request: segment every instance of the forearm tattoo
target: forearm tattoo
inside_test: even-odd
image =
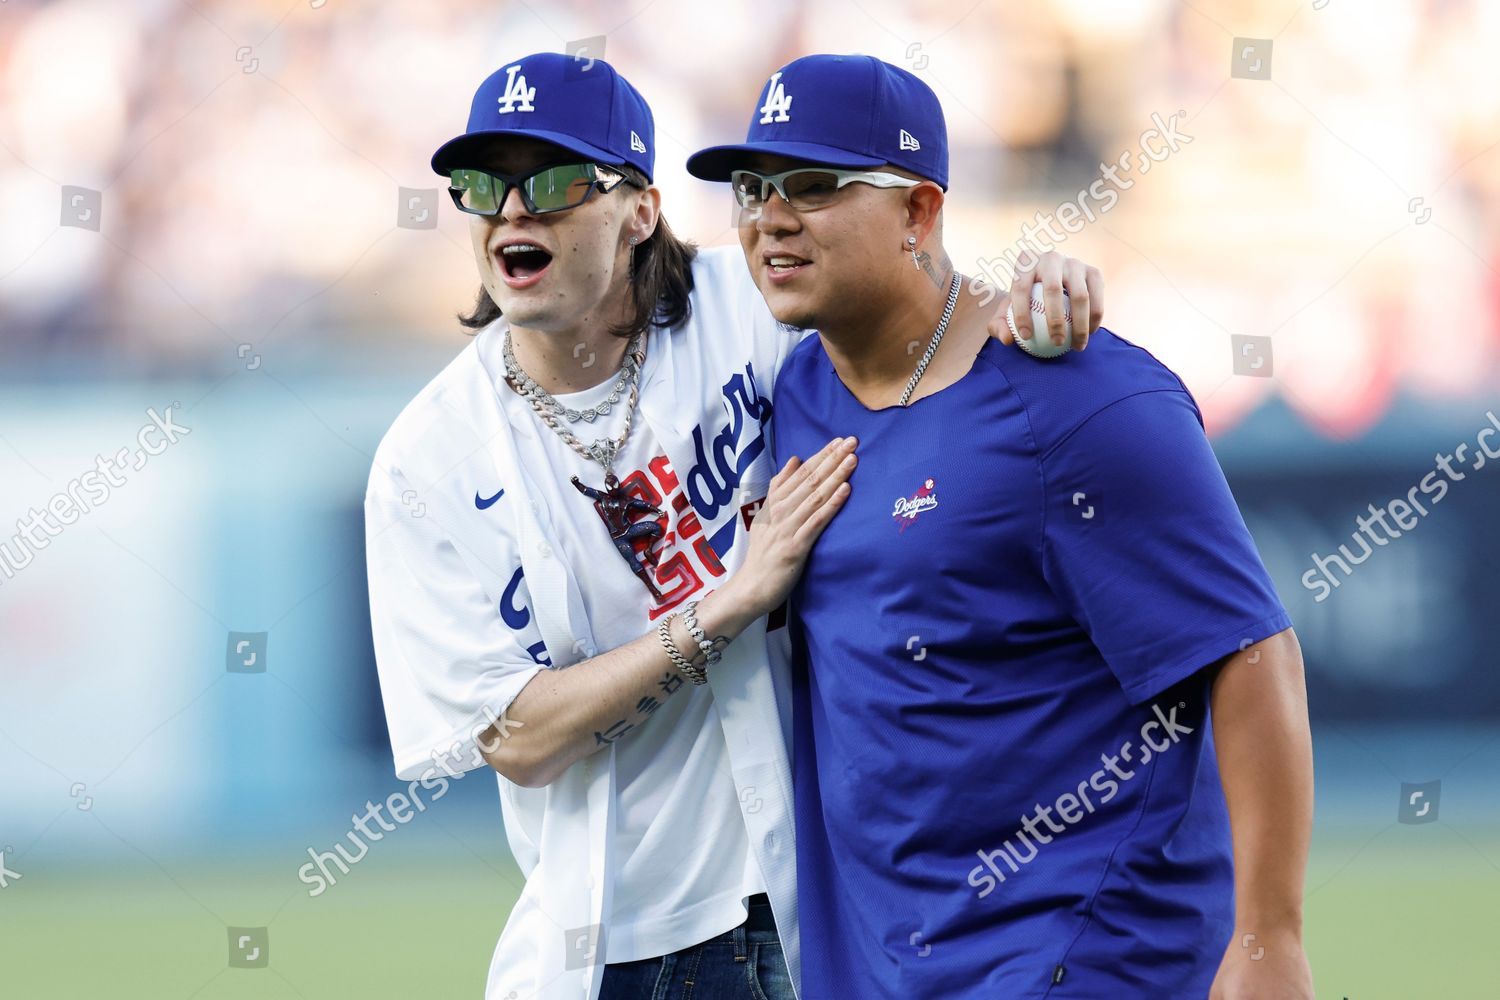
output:
[[[610,745],[640,724],[661,706],[662,701],[674,694],[685,682],[683,677],[675,671],[665,671],[652,688],[635,703],[635,722],[624,719],[618,720],[605,730],[594,732],[597,747]],[[697,653],[688,661],[701,668],[707,664],[707,655],[694,643]],[[730,637],[719,635],[712,640],[713,649],[721,652],[731,643]]]

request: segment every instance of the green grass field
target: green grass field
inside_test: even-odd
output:
[[[0,995],[10,1000],[45,998],[400,998],[479,1000],[492,949],[520,880],[510,863],[456,848],[452,840],[383,845],[321,897],[309,898],[292,865],[246,861],[229,869],[192,866],[160,868],[141,858],[95,874],[58,877],[40,849],[35,866],[0,894]],[[1310,872],[1306,938],[1321,997],[1357,1000],[1459,1000],[1494,997],[1500,978],[1500,830],[1483,839],[1437,825],[1391,828],[1361,840],[1318,839]],[[228,969],[228,926],[268,926],[269,966],[263,969]]]

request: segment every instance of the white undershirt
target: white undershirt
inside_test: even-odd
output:
[[[641,697],[654,697],[660,705],[642,722],[616,738],[617,817],[613,845],[618,864],[606,946],[606,962],[617,963],[655,957],[695,945],[735,927],[745,920],[745,898],[765,890],[765,883],[749,845],[722,730],[710,688],[684,681],[671,671],[670,695],[659,682],[642,686]],[[659,604],[617,551],[591,501],[569,482],[570,475],[601,491],[604,477],[601,465],[580,456],[538,418],[530,404],[502,382],[497,389],[508,414],[530,420],[535,435],[517,434],[518,460],[540,473],[534,475],[568,566],[589,568],[577,580],[599,653],[623,645],[655,629]],[[682,610],[684,590],[697,599],[724,582],[680,533],[694,535],[693,522],[683,523],[667,498],[666,544],[657,543],[659,589],[672,595],[672,610]],[[666,468],[657,442],[637,410],[628,441],[615,460],[615,473],[623,483],[638,471],[666,498],[682,492],[663,488],[674,471]],[[623,427],[629,389],[609,413],[592,422],[562,423],[586,447],[600,437],[617,438]],[[554,397],[570,408],[582,410],[601,402],[614,387],[614,375],[596,387]],[[661,380],[650,391],[671,395],[671,380]]]

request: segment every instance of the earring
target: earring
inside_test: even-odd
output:
[[[637,236],[632,235],[629,239],[629,243],[633,246],[637,244],[639,239]]]
[[[916,247],[917,243],[916,237],[910,235],[906,238],[907,250],[911,253],[914,266],[920,271],[921,265],[918,256]]]

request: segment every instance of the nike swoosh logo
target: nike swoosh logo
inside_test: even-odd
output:
[[[493,496],[487,499],[483,498],[476,491],[475,500],[475,505],[478,510],[486,510],[495,504],[504,494],[505,490],[503,488]]]

